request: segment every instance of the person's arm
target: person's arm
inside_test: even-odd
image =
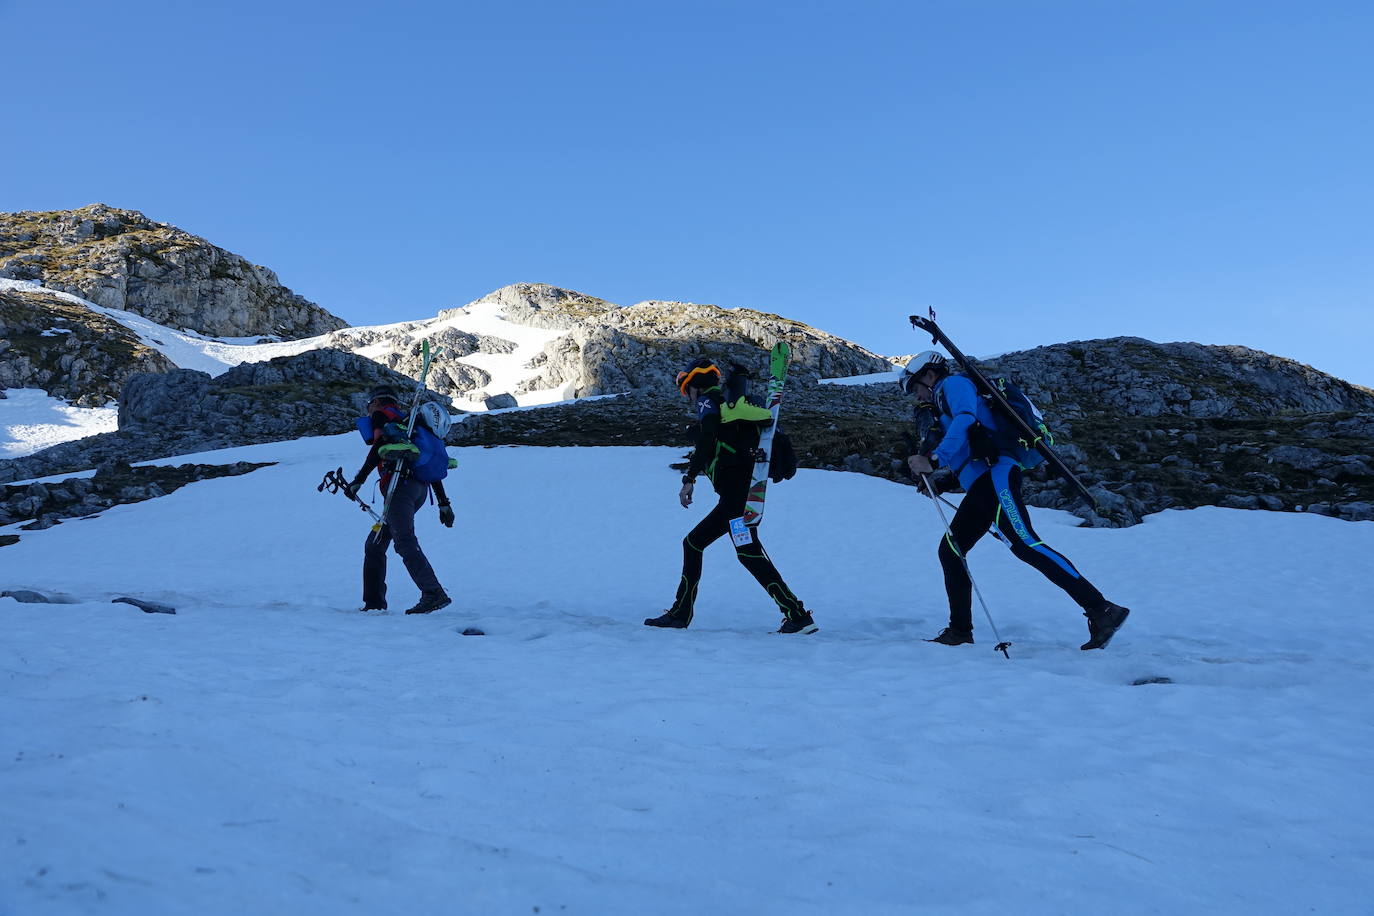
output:
[[[944,467],[953,467],[960,451],[967,452],[969,430],[977,421],[978,395],[973,382],[964,376],[954,375],[944,381],[942,391],[951,419],[945,426],[944,435],[932,454]]]
[[[455,519],[454,512],[448,499],[442,481],[434,481],[431,486],[438,505],[440,522],[446,527],[452,527]]]
[[[689,507],[692,502],[695,480],[705,469],[716,452],[720,421],[720,406],[719,401],[703,393],[697,400],[697,409],[699,428],[695,447],[689,459],[688,467],[682,478],[682,485],[679,495],[680,504],[684,507]]]
[[[367,477],[375,467],[379,467],[380,461],[378,450],[381,443],[381,431],[387,420],[385,415],[379,412],[374,412],[370,418],[372,426],[372,438],[369,450],[362,466],[354,476],[349,485],[355,493],[360,490]]]
[[[703,473],[711,458],[715,454],[720,422],[720,413],[717,405],[704,406],[699,404],[698,410],[700,421],[696,445],[690,457],[686,477],[694,478]],[[710,399],[703,395],[701,401],[710,403]]]

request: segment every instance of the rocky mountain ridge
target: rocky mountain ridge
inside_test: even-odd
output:
[[[0,213],[0,278],[35,281],[50,289],[71,293],[102,306],[132,312],[170,328],[186,328],[210,337],[274,336],[284,339],[309,337],[347,326],[346,322],[281,285],[276,273],[171,225],[155,222],[139,212],[95,204],[72,211]]]

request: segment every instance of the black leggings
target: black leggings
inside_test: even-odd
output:
[[[1063,590],[1085,611],[1103,603],[1103,596],[1067,559],[1043,543],[1034,532],[1021,495],[1021,469],[1005,458],[977,480],[969,489],[950,524],[950,536],[942,537],[939,553],[950,609],[950,626],[957,630],[972,631],[972,583],[962,560],[993,524],[1007,538],[1016,557],[1038,570],[1048,579]]]
[[[682,577],[670,613],[691,620],[698,587],[702,574],[704,549],[721,537],[728,534],[731,519],[742,517],[753,470],[746,467],[740,471],[724,470],[718,472],[715,487],[719,497],[717,504],[683,540],[683,566]],[[803,605],[787,586],[764,549],[756,526],[750,529],[753,534],[752,543],[735,547],[737,559],[774,600],[784,617],[794,617],[804,613]]]

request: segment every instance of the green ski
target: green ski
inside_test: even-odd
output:
[[[770,354],[770,375],[768,384],[766,406],[772,417],[772,423],[761,432],[751,483],[747,497],[743,516],[731,521],[731,535],[737,544],[746,544],[752,542],[752,532],[748,530],[761,523],[764,510],[774,434],[777,427],[780,406],[786,382],[788,365],[790,358],[790,346],[785,342],[778,342],[772,348]]]
[[[416,384],[406,424],[406,437],[408,441],[414,430],[418,408],[432,362],[432,357],[438,354],[439,350],[431,352],[429,341],[425,339],[421,345],[422,363],[421,372]],[[382,513],[372,528],[373,533],[378,533],[385,523],[386,515],[392,496],[404,470],[398,461],[393,467],[392,476],[384,495]]]

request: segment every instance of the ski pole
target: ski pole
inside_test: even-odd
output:
[[[380,524],[380,518],[373,508],[350,489],[347,482],[343,477],[342,466],[336,470],[328,472],[324,475],[324,478],[317,488],[317,492],[323,492],[327,489],[330,494],[343,492],[359,505],[360,509],[371,515],[373,519]]]
[[[921,473],[920,476],[938,512],[946,532],[949,544],[957,554],[997,641],[994,651],[1001,651],[1004,656],[1009,659],[1008,649],[1011,643],[1002,641],[985,602],[971,574],[964,554],[955,547],[950,526],[939,503],[940,502],[926,473]]]

